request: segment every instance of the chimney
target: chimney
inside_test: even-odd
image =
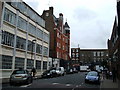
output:
[[[53,10],[54,8],[53,7],[49,7],[49,9],[51,13],[52,14],[53,14]]]

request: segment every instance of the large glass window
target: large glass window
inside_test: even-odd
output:
[[[49,42],[49,35],[46,33],[44,33],[44,40],[47,42]]]
[[[41,69],[41,61],[36,60],[36,69]]]
[[[43,69],[47,69],[47,61],[43,61]]]
[[[43,39],[43,31],[39,29],[37,29],[36,34],[36,36],[42,39]]]
[[[28,51],[30,51],[34,52],[35,50],[35,43],[31,41],[28,41]]]
[[[24,68],[24,58],[22,58],[16,57],[15,60],[15,69]]]
[[[34,65],[34,61],[30,59],[27,59],[27,69],[32,69]]]
[[[9,22],[14,25],[16,24],[16,14],[6,8],[5,7],[4,20]]]
[[[27,14],[27,6],[22,2],[18,2],[18,5],[17,6],[22,13]],[[32,15],[31,14],[31,16],[32,16]]]
[[[48,56],[48,48],[46,47],[44,47],[44,55],[47,56]]]
[[[29,28],[28,32],[33,35],[36,36],[36,27],[34,25],[30,24],[29,23]]]
[[[27,21],[20,17],[18,19],[18,27],[24,30],[28,29],[27,28]]]
[[[23,49],[25,50],[26,42],[26,40],[22,38],[17,36],[16,43],[16,48]]]
[[[2,55],[2,69],[12,69],[12,56],[10,56]]]
[[[32,9],[28,8],[27,13],[32,20],[36,21],[36,14],[35,13]]]
[[[13,48],[14,44],[14,35],[8,32],[4,31],[2,31],[2,42],[0,43],[10,46],[12,46]]]
[[[36,53],[42,54],[42,45],[37,44],[36,47]]]

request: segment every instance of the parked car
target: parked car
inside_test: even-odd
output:
[[[66,69],[66,74],[73,74],[73,69],[71,68],[67,70]]]
[[[48,78],[52,77],[52,72],[51,74],[50,70],[47,70],[43,72],[41,76],[43,78]]]
[[[85,77],[85,83],[93,83],[100,84],[100,76],[98,72],[94,71],[91,71],[87,73]]]
[[[64,76],[65,71],[64,68],[65,67],[60,67],[56,69],[56,72],[58,76]]]
[[[31,72],[30,74],[28,70],[24,70],[22,69],[20,70],[14,70],[12,74],[10,76],[10,80],[9,81],[10,85],[13,85],[19,83],[21,83],[24,84],[22,83],[27,84],[32,83],[33,79],[32,74],[31,76]]]
[[[78,70],[75,68],[73,68],[73,73],[78,73]]]
[[[58,76],[58,73],[56,72],[56,68],[52,68],[49,70],[47,70],[42,73],[41,77],[44,78],[49,78]]]

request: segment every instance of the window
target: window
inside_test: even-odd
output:
[[[27,59],[27,69],[32,69],[34,65],[34,61],[30,59]]]
[[[100,56],[100,52],[97,52],[97,56]]]
[[[43,39],[43,31],[39,29],[37,29],[36,34],[37,37]]]
[[[37,44],[36,47],[36,53],[42,54],[42,45]]]
[[[32,9],[28,8],[27,11],[27,13],[32,20],[36,21],[36,14]],[[38,19],[38,18],[37,17],[37,19]]]
[[[44,47],[44,54],[42,55],[48,56],[48,48],[46,47]]]
[[[101,52],[101,56],[104,56],[104,52]]]
[[[72,53],[72,57],[75,57],[75,53]]]
[[[16,48],[22,49],[26,50],[25,49],[26,45],[25,47],[26,43],[26,40],[22,38],[17,36],[16,43]]]
[[[76,57],[79,57],[78,53],[76,53]]]
[[[75,49],[72,49],[73,52],[75,52]]]
[[[16,57],[15,60],[15,69],[24,68],[24,58],[22,58]]]
[[[46,33],[44,33],[44,40],[47,42],[49,42],[49,35]]]
[[[27,21],[20,17],[18,19],[18,27],[24,30],[27,30]]]
[[[96,56],[96,52],[93,52],[93,56]]]
[[[41,69],[41,61],[36,60],[36,69]]]
[[[50,14],[46,12],[46,16],[48,17],[49,15]]]
[[[9,22],[10,23],[14,25],[16,25],[16,14],[6,8],[5,7],[4,20]]]
[[[27,14],[27,7],[24,3],[20,2],[19,1],[17,6],[18,8],[22,13]],[[30,13],[31,17],[33,14],[31,15]],[[29,15],[29,14],[28,13],[28,15]]]
[[[78,49],[76,49],[76,52],[78,52]]]
[[[34,52],[35,50],[34,51],[35,43],[31,41],[28,41],[28,51],[30,51]]]
[[[2,42],[0,43],[10,46],[12,46],[13,48],[14,44],[14,35],[8,32],[4,31],[2,31]]]
[[[33,35],[36,36],[36,27],[34,25],[30,24],[29,23],[29,28],[28,32]]]
[[[12,69],[12,56],[10,56],[2,55],[2,69]]]
[[[43,61],[43,69],[47,69],[47,61]]]

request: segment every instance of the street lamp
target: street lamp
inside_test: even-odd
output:
[[[37,40],[35,39],[33,39],[31,44],[32,46],[31,55],[31,59],[32,61],[33,51],[33,42]]]

